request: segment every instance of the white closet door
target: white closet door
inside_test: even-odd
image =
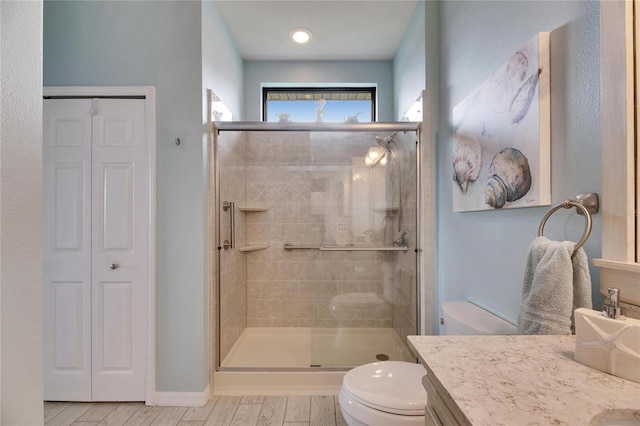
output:
[[[107,401],[144,400],[147,346],[148,239],[148,207],[146,153],[145,100],[95,99],[94,104],[93,129],[92,179],[93,243],[92,263],[93,335],[92,357],[93,376],[92,395],[94,401]]]
[[[92,100],[48,99],[44,101],[43,131],[44,177],[44,240],[43,244],[44,302],[44,399],[49,400],[91,401],[91,167],[91,122]]]
[[[143,401],[145,397],[148,333],[148,225],[149,221],[145,99],[45,99],[44,105],[44,211],[45,399],[75,401]]]

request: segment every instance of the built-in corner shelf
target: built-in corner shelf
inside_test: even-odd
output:
[[[265,242],[248,242],[247,244],[238,248],[239,252],[248,252],[266,249],[270,247],[270,244]],[[266,212],[270,209],[266,207],[248,206],[242,206],[238,207],[239,211],[247,213],[260,212]]]
[[[239,211],[248,212],[266,212],[270,209],[263,207],[257,207],[246,206],[242,207],[239,207]]]
[[[245,246],[240,247],[237,249],[241,252],[247,252],[261,250],[269,248],[271,245],[268,243],[249,243]]]

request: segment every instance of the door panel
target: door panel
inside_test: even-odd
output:
[[[148,191],[145,99],[44,99],[44,275],[45,319],[45,399],[76,401],[145,401],[145,392],[148,337],[148,240],[149,196]]]
[[[101,176],[103,183],[104,202],[100,220],[103,225],[100,230],[100,237],[102,241],[101,252],[117,251],[132,252],[132,231],[134,227],[133,220],[133,163],[98,165],[102,170]]]
[[[84,199],[84,186],[85,172],[83,163],[63,163],[54,165],[52,186],[53,184],[55,194],[53,215],[54,213],[54,249],[58,251],[83,251],[84,225],[83,221]]]
[[[66,400],[85,401],[91,399],[91,221],[90,213],[91,187],[91,100],[45,99],[44,104],[43,126],[44,182],[43,206],[44,218],[43,270],[44,314],[44,361],[44,396],[46,400]]]
[[[102,318],[102,323],[98,325],[96,341],[103,343],[95,356],[99,357],[99,362],[103,367],[103,372],[114,372],[131,374],[133,365],[132,360],[133,349],[132,334],[133,326],[132,303],[133,283],[129,282],[104,282],[99,285],[100,290],[97,306],[99,310],[98,316]]]
[[[56,370],[65,370],[77,372],[81,372],[84,364],[83,355],[84,351],[83,344],[83,282],[52,282],[52,289],[53,290],[52,309],[54,316],[55,355],[54,366]]]
[[[147,348],[147,305],[148,279],[147,260],[148,244],[147,229],[148,223],[146,157],[145,100],[134,100],[101,99],[94,100],[92,173],[93,177],[93,289],[93,399],[102,401],[117,400],[144,400]]]

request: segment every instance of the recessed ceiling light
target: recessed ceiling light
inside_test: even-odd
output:
[[[307,43],[311,38],[311,31],[306,28],[305,28],[299,27],[301,28],[295,28],[291,30],[290,35],[291,39],[295,42],[301,44]]]

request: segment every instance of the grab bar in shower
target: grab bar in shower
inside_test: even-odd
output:
[[[405,246],[397,247],[399,246],[330,246],[308,245],[303,244],[299,245],[290,243],[284,243],[284,249],[289,251],[292,250],[307,249],[314,250],[312,249],[323,251],[406,251],[410,249]]]
[[[229,239],[225,239],[223,243],[224,250],[230,249],[228,248],[235,249],[235,202],[231,201],[224,201],[222,206],[224,212],[229,211],[230,216],[229,217],[230,234]]]
[[[396,246],[391,247],[387,246],[370,246],[365,247],[355,246],[324,246],[320,247],[320,251],[407,251],[408,247],[404,246],[400,247]]]
[[[299,250],[303,249],[316,250],[320,250],[321,246],[317,245],[302,245],[304,244],[298,245],[290,243],[285,243],[284,245],[284,249],[287,250]]]

